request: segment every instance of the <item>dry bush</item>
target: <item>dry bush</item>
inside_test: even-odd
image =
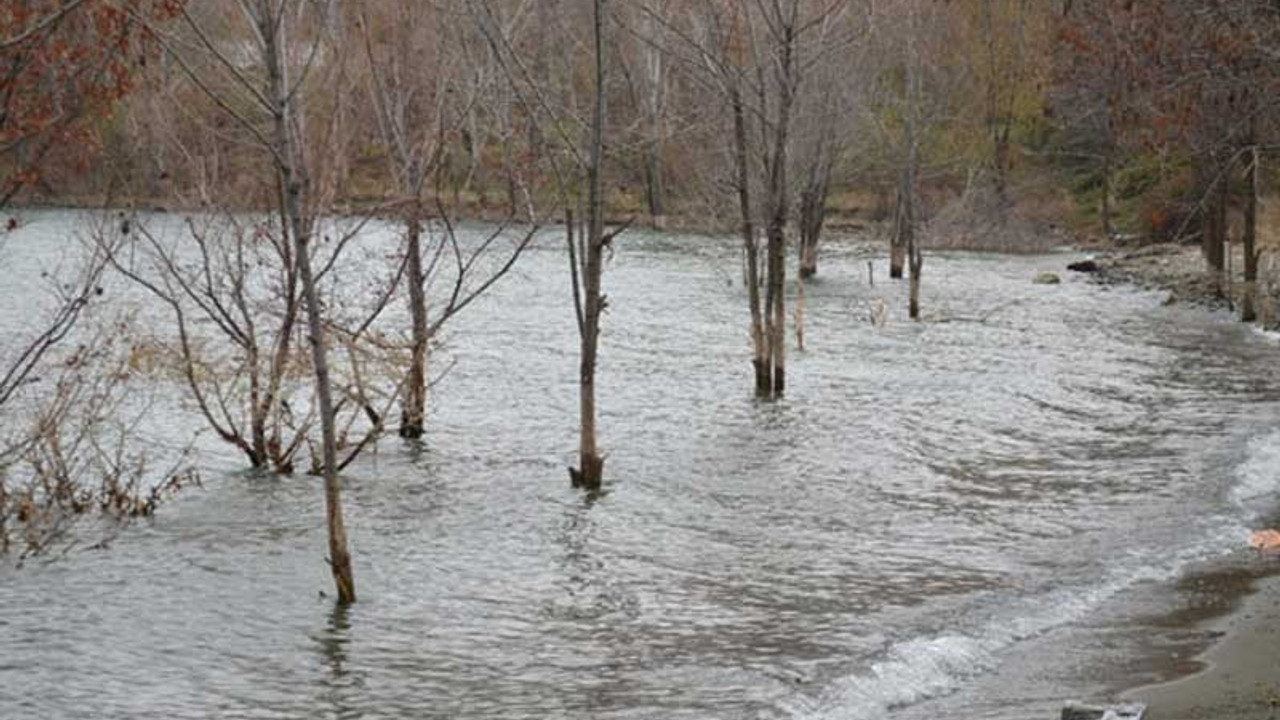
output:
[[[970,183],[961,195],[945,205],[928,223],[925,232],[927,246],[936,249],[989,251],[1011,253],[1042,253],[1071,242],[1070,238],[1052,219],[1061,216],[1056,208],[1059,200],[1048,192],[1038,192],[1032,187],[1015,196],[1020,199],[1012,201],[998,196],[993,183],[979,179]]]
[[[134,519],[150,516],[163,500],[187,485],[198,484],[198,476],[184,465],[186,452],[179,450],[169,469],[157,473],[151,464],[155,454],[144,452],[136,441],[138,421],[150,411],[131,379],[129,350],[122,347],[129,328],[123,321],[89,332],[83,318],[77,318],[81,332],[73,340],[49,348],[2,406],[7,434],[0,438],[0,555],[16,551],[19,561],[55,549],[68,550],[88,538],[70,532],[84,518],[97,517],[98,547]]]

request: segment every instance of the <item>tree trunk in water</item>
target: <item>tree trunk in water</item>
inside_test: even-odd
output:
[[[407,226],[407,277],[412,328],[411,358],[402,398],[402,414],[399,435],[407,439],[421,438],[425,432],[426,367],[429,337],[425,293],[425,281],[421,250],[422,216],[420,202],[415,200]]]
[[[920,306],[919,302],[923,256],[917,243],[913,240],[911,244],[910,258],[909,305],[909,318],[918,321],[920,317]]]
[[[326,518],[329,537],[330,564],[340,604],[350,604],[356,601],[354,579],[342,511],[340,482],[337,472],[337,460],[335,415],[319,299],[309,257],[309,240],[299,220],[294,218],[295,243],[301,279],[308,310],[308,331],[312,352],[322,432]],[[289,194],[296,196],[297,186],[295,182]]]
[[[804,333],[805,309],[806,302],[803,278],[797,277],[796,287],[797,291],[796,317],[795,322],[796,326],[795,331],[796,335],[797,349],[802,352],[805,350]]]
[[[772,369],[772,395],[781,396],[785,390],[785,283],[786,277],[785,268],[786,240],[784,226],[776,222],[776,217],[767,233],[768,245],[767,250],[769,271],[767,297],[767,304],[772,310],[769,331],[770,350]]]
[[[817,159],[811,173],[810,179],[801,195],[800,220],[799,277],[804,280],[817,274],[818,249],[825,221],[826,205],[829,192],[832,163],[830,157],[824,153],[823,157]]]
[[[812,235],[806,235],[802,233],[800,248],[799,268],[798,271],[800,279],[808,279],[813,277],[817,274],[818,254],[818,247],[819,237]]]
[[[918,135],[917,130],[920,96],[920,60],[916,45],[917,17],[914,11],[910,15],[910,30],[907,36],[907,91],[906,156],[900,179],[898,211],[897,216],[898,228],[894,235],[899,253],[892,259],[896,262],[897,279],[902,277],[902,259],[900,253],[905,250],[910,264],[909,315],[912,320],[919,320],[919,294],[923,259],[916,234],[914,205],[918,173]],[[1000,148],[997,144],[997,175],[1000,175]],[[998,194],[1002,193],[1003,178],[997,178]]]
[[[739,86],[733,85],[729,90],[734,119],[734,152],[737,188],[746,266],[746,282],[750,307],[752,344],[756,394],[760,397],[766,397],[772,392],[772,382],[769,346],[766,340],[760,293],[759,252],[752,212],[748,161],[747,134],[745,112]]]
[[[1206,262],[1206,268],[1212,285],[1216,288],[1217,294],[1221,296],[1223,289],[1221,283],[1222,274],[1225,267],[1225,259],[1223,250],[1226,231],[1225,225],[1226,177],[1225,173],[1215,180],[1209,190],[1203,220],[1202,253]]]
[[[246,365],[250,374],[250,429],[252,453],[251,464],[254,469],[265,467],[269,461],[267,423],[267,417],[262,411],[262,393],[259,372],[259,355],[255,347],[251,347],[247,354]]]
[[[1102,180],[1101,217],[1103,235],[1105,239],[1110,239],[1112,235],[1111,206],[1111,159],[1109,151],[1103,161]]]
[[[913,184],[914,168],[909,165],[904,175],[904,190],[902,194],[901,227],[902,243],[906,249],[910,267],[909,294],[909,317],[913,320],[919,320],[919,297],[923,259],[916,235],[914,224]],[[914,153],[912,153],[909,162],[914,162]]]
[[[1243,239],[1244,269],[1244,287],[1241,304],[1241,318],[1243,322],[1253,322],[1256,318],[1255,302],[1257,283],[1257,264],[1258,256],[1256,248],[1258,197],[1259,152],[1255,144],[1251,152],[1251,160],[1247,173],[1247,191]]]
[[[891,279],[900,279],[904,277],[904,269],[906,262],[906,253],[909,232],[904,227],[903,189],[900,185],[895,204],[892,234],[890,244],[890,262],[889,275]]]
[[[1217,271],[1217,284],[1219,296],[1224,296],[1229,290],[1224,280],[1227,267],[1226,258],[1226,252],[1228,245],[1227,204],[1229,193],[1229,184],[1228,175],[1224,172],[1223,176],[1216,192],[1213,206],[1214,218],[1214,239],[1212,247],[1212,265]]]
[[[790,215],[790,193],[787,173],[789,160],[790,126],[795,87],[794,53],[795,49],[795,27],[784,24],[778,52],[779,59],[778,82],[779,95],[777,115],[769,160],[768,193],[769,221],[766,229],[768,278],[766,302],[772,372],[772,395],[778,398],[785,393],[786,379],[785,363],[786,347],[785,334],[786,228]]]
[[[604,462],[598,451],[596,436],[595,374],[597,362],[600,318],[604,308],[604,299],[601,292],[604,245],[605,241],[602,190],[603,139],[606,108],[606,69],[603,37],[606,0],[594,0],[595,91],[588,176],[588,227],[583,268],[583,305],[580,370],[580,430],[579,467],[570,475],[574,485],[589,490],[597,490],[601,487]]]
[[[263,40],[271,98],[276,104],[274,116],[274,142],[286,223],[293,236],[294,252],[308,317],[308,337],[311,347],[322,437],[323,471],[331,569],[340,605],[356,602],[354,579],[342,511],[337,464],[336,420],[319,297],[310,259],[310,220],[304,217],[304,191],[307,187],[306,171],[298,166],[299,153],[293,134],[295,126],[290,95],[286,89],[282,51],[278,44],[278,28],[271,13],[265,13],[259,28]]]

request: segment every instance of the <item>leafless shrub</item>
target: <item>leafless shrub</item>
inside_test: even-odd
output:
[[[1034,253],[1045,252],[1065,243],[1066,239],[1052,228],[1027,216],[1017,205],[1002,200],[994,182],[979,178],[970,184],[960,196],[943,207],[927,224],[925,231],[927,245],[932,249],[973,250],[1014,253]]]
[[[132,520],[151,515],[163,499],[186,485],[199,483],[193,471],[182,467],[184,452],[156,483],[149,456],[134,441],[137,421],[147,410],[129,411],[140,400],[129,380],[128,353],[121,348],[128,333],[128,321],[118,320],[95,328],[87,318],[103,294],[104,254],[90,249],[74,277],[53,283],[53,308],[38,331],[6,357],[0,369],[0,411],[6,431],[0,438],[0,555],[16,551],[20,560],[60,547],[71,548],[80,540],[69,532],[84,517],[102,518],[102,531],[107,537]]]
[[[318,473],[321,463],[314,437],[317,407],[313,401],[312,365],[301,320],[302,300],[292,242],[275,217],[222,215],[187,217],[182,227],[153,226],[146,218],[135,218],[129,225],[103,222],[95,229],[95,240],[115,269],[159,302],[172,324],[170,333],[161,328],[151,338],[130,348],[130,369],[181,381],[207,423],[221,439],[240,450],[252,466],[286,474],[294,472],[301,451],[312,451],[306,468]],[[330,289],[327,343],[342,352],[334,353],[335,389],[339,422],[340,469],[347,466],[385,430],[385,420],[397,393],[380,368],[395,349],[373,326],[392,297],[404,269],[402,260],[389,270],[393,277],[370,279],[371,291],[358,293],[365,301],[335,296],[337,259],[365,225],[360,221],[325,236],[315,259],[318,279]]]

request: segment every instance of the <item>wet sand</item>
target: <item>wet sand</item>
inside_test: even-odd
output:
[[[1280,556],[1271,553],[1218,572],[1186,577],[1180,590],[1200,596],[1199,601],[1155,624],[1176,627],[1212,641],[1190,661],[1174,655],[1163,667],[1152,670],[1157,676],[1181,678],[1127,690],[1122,698],[1149,703],[1148,720],[1280,720]],[[1169,292],[1169,302],[1189,302],[1218,308],[1225,304],[1207,275],[1197,247],[1158,245],[1099,258],[1101,280],[1128,283]],[[1267,526],[1280,524],[1280,516]],[[1241,267],[1238,256],[1233,266]]]
[[[1247,579],[1252,591],[1240,599],[1233,610],[1225,615],[1206,621],[1202,627],[1220,638],[1196,658],[1200,671],[1181,679],[1137,688],[1124,693],[1123,698],[1149,704],[1147,720],[1280,720],[1280,578],[1272,574],[1258,579]],[[1278,559],[1273,557],[1266,561],[1273,573]]]

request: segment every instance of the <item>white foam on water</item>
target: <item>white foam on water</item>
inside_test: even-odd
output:
[[[1239,548],[1239,528],[1232,522],[1224,522],[1192,546],[1162,554],[1130,552],[1102,583],[1088,588],[1070,587],[1039,596],[1019,599],[972,633],[950,632],[933,637],[914,638],[891,645],[881,659],[863,671],[833,681],[819,696],[793,696],[781,708],[796,720],[872,720],[885,717],[890,710],[953,693],[974,677],[996,669],[1000,653],[1015,644],[1083,618],[1128,589],[1144,582],[1173,582],[1190,565],[1226,555]]]
[[[1260,326],[1254,325],[1251,327],[1254,333],[1265,340],[1275,344],[1280,344],[1280,332],[1273,330],[1264,329]]]
[[[1045,594],[1013,599],[976,627],[953,630],[935,636],[912,638],[887,646],[880,659],[862,669],[833,681],[816,695],[795,695],[782,703],[782,710],[797,720],[875,720],[886,717],[891,710],[954,693],[975,677],[998,669],[1001,654],[1015,644],[1083,619],[1107,602],[1141,583],[1172,583],[1194,565],[1220,559],[1246,548],[1250,527],[1259,514],[1280,505],[1280,431],[1267,431],[1248,439],[1242,461],[1231,472],[1230,507],[1222,508],[1193,529],[1182,546],[1131,549],[1115,558],[1107,575],[1091,587],[1065,587]]]
[[[1266,505],[1274,507],[1280,496],[1280,431],[1254,436],[1248,441],[1245,461],[1236,470],[1236,481],[1230,492],[1232,501],[1241,509],[1252,514]]]
[[[883,660],[873,664],[867,673],[844,678],[836,682],[819,698],[793,697],[783,709],[794,718],[808,720],[821,720],[841,718],[879,718],[890,709],[954,691],[966,680],[994,667],[995,659],[989,647],[990,643],[964,634],[950,634],[932,638],[920,638],[892,645]]]

